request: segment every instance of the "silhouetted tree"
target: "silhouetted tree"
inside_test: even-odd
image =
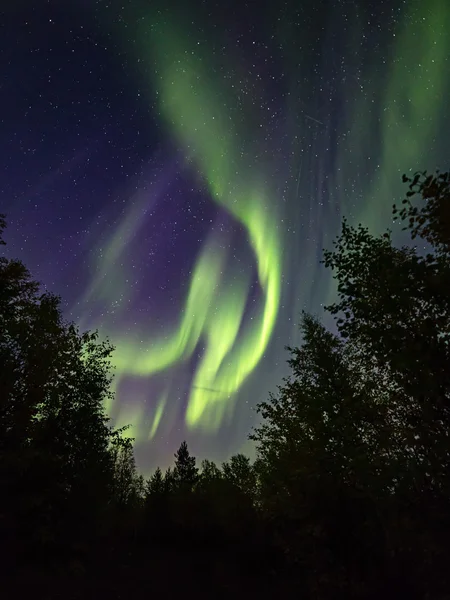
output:
[[[21,262],[0,257],[0,264],[0,420],[0,477],[9,494],[1,494],[0,509],[8,529],[15,528],[17,536],[48,543],[92,533],[111,492],[113,465],[111,450],[112,430],[104,410],[104,402],[110,398],[109,358],[113,349],[108,341],[100,342],[97,333],[80,333],[75,326],[64,321],[61,312],[59,298],[49,293],[40,294],[38,283],[32,280],[30,273]]]
[[[164,487],[165,491],[167,494],[171,494],[174,490],[176,485],[176,481],[174,471],[171,467],[170,468],[169,466],[164,475]]]
[[[339,301],[329,307],[332,314],[338,315],[337,323],[340,334],[359,344],[366,355],[373,357],[384,368],[388,369],[404,398],[404,422],[411,432],[410,446],[415,455],[415,487],[436,493],[440,490],[448,497],[450,493],[450,438],[449,434],[450,414],[450,280],[450,223],[449,219],[450,185],[447,175],[429,176],[417,174],[411,183],[404,209],[400,213],[401,218],[406,220],[413,239],[422,239],[429,244],[429,252],[419,253],[417,248],[394,248],[389,233],[377,239],[361,226],[354,228],[345,223],[333,251],[325,251],[325,265],[332,268],[338,281]],[[417,193],[421,194],[424,204],[421,209],[412,205],[410,198]]]
[[[201,468],[200,477],[201,482],[208,482],[213,481],[222,477],[222,472],[212,460],[204,459],[201,464]]]
[[[146,496],[149,497],[161,495],[165,492],[164,480],[161,469],[158,466],[153,475],[148,479],[146,487]]]
[[[357,566],[346,560],[350,549],[359,546],[359,553],[352,560],[379,561],[380,546],[387,542],[383,538],[384,520],[377,504],[390,495],[396,470],[389,460],[395,441],[390,439],[389,418],[383,400],[388,398],[389,387],[380,389],[383,379],[380,373],[370,373],[358,360],[354,349],[327,330],[313,317],[304,313],[301,325],[303,344],[301,348],[290,349],[292,374],[279,389],[279,394],[258,405],[258,409],[264,420],[251,436],[257,443],[259,476],[261,481],[262,508],[289,560],[303,564],[310,591],[319,586],[325,595],[325,585],[320,578],[328,577],[330,587],[326,592],[331,595],[346,581],[354,580]]]
[[[175,485],[184,491],[192,491],[193,488],[198,479],[198,469],[196,466],[196,461],[195,457],[191,456],[187,447],[187,443],[183,441],[175,455],[175,465],[173,473]]]
[[[256,492],[256,473],[249,458],[242,454],[238,454],[231,457],[230,461],[223,463],[222,468],[224,478],[241,490],[249,499],[254,499]]]
[[[448,259],[450,252],[450,173],[441,173],[437,171],[435,175],[428,175],[426,171],[416,173],[412,179],[403,174],[403,183],[409,183],[409,189],[400,209],[394,204],[393,209],[394,216],[407,223],[403,230],[409,230],[412,240],[419,238],[428,242],[434,250],[435,254]],[[412,200],[415,195],[419,196],[419,206],[413,204]]]
[[[394,248],[390,233],[375,238],[363,226],[351,227],[346,221],[332,251],[325,251],[324,265],[333,269],[338,285],[338,301],[327,309],[337,317],[338,336],[331,333],[307,314],[302,319],[303,347],[290,350],[292,374],[279,389],[279,394],[258,406],[264,420],[251,437],[257,442],[261,506],[286,554],[301,564],[308,590],[324,597],[334,597],[338,590],[348,596],[367,596],[368,592],[380,593],[381,588],[409,594],[442,593],[447,555],[444,531],[449,529],[448,517],[450,457],[450,372],[449,335],[450,331],[449,176],[428,177],[418,174],[410,183],[410,191],[400,215],[415,239],[422,238],[429,246],[421,253],[412,247]],[[418,192],[424,204],[419,211],[409,200]]]
[[[338,283],[338,301],[328,308],[337,318],[337,326],[341,335],[360,347],[362,353],[389,374],[397,390],[395,401],[390,405],[395,408],[396,428],[407,438],[404,447],[409,456],[408,468],[399,472],[400,489],[396,495],[398,510],[404,516],[397,520],[401,531],[395,532],[400,544],[397,551],[415,561],[414,571],[426,588],[431,589],[431,581],[436,581],[436,573],[421,567],[427,564],[443,565],[446,545],[441,533],[450,527],[446,506],[450,500],[450,297],[450,183],[448,174],[429,175],[418,172],[412,180],[404,177],[410,188],[401,210],[394,206],[394,216],[399,217],[416,242],[422,241],[422,247],[393,247],[390,232],[379,238],[372,236],[363,226],[351,227],[345,222],[333,250],[325,252],[324,264],[333,270]],[[419,195],[419,205],[413,205],[412,199]]]
[[[166,480],[158,466],[153,475],[147,481],[145,488],[145,519],[147,527],[150,531],[159,535],[169,526],[168,519],[168,509],[169,495],[171,491],[171,485],[167,485],[170,477]]]
[[[128,438],[123,439],[119,438],[118,443],[113,445],[114,463],[114,497],[118,507],[124,508],[134,504],[138,499],[142,491],[142,481],[137,473],[133,451],[132,440]]]

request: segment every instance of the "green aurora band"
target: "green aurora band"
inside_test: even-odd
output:
[[[164,336],[118,336],[106,331],[118,343],[114,357],[116,389],[126,377],[148,377],[188,360],[201,343],[206,346],[193,378],[185,414],[186,427],[213,434],[233,415],[238,392],[261,362],[275,328],[282,297],[282,273],[300,260],[285,242],[285,232],[275,196],[258,161],[259,151],[247,151],[249,134],[233,77],[227,79],[216,77],[213,64],[169,18],[140,19],[136,33],[136,55],[154,65],[153,76],[147,81],[149,100],[156,96],[160,118],[195,172],[199,172],[206,185],[212,201],[230,213],[245,230],[254,258],[263,300],[257,311],[249,317],[247,304],[251,280],[250,266],[246,276],[233,270],[228,250],[211,235],[196,259],[178,326]],[[349,82],[342,114],[333,172],[325,174],[322,158],[330,143],[330,130],[324,130],[321,141],[315,138],[309,154],[319,156],[316,163],[304,161],[303,171],[314,169],[325,182],[323,188],[333,203],[354,222],[364,222],[377,234],[390,223],[390,200],[400,200],[403,190],[400,174],[420,168],[435,169],[444,154],[436,141],[439,123],[448,102],[448,74],[450,67],[450,3],[445,0],[410,1],[389,43],[388,62],[381,65],[359,58],[358,50],[363,32],[363,16],[353,13],[352,54],[343,58],[360,68],[359,82]],[[133,423],[130,435],[143,442],[156,436],[170,407],[170,384],[152,408],[151,421],[145,432],[142,424],[149,416],[145,402],[110,407],[120,424]],[[111,273],[140,222],[139,209],[132,208],[111,239],[96,268],[97,275]],[[321,277],[320,294],[322,301],[329,301],[335,292],[333,282],[307,263],[297,274],[295,307],[291,318],[295,328],[299,310],[306,303],[310,281]],[[301,103],[292,95],[286,101],[287,118],[297,122]],[[114,295],[110,286],[97,282],[87,293],[109,299]],[[327,241],[337,233],[339,222],[318,223]],[[299,156],[303,133],[296,137],[294,161],[302,162]],[[306,247],[314,257],[317,251],[311,236]],[[313,184],[302,192],[313,203]],[[127,298],[126,284],[121,284],[123,295]]]
[[[391,53],[392,59],[385,70],[370,69],[363,81],[364,99],[355,95],[354,103],[349,104],[348,121],[352,126],[339,155],[340,185],[350,178],[356,162],[361,170],[361,179],[375,157],[368,132],[379,130],[380,145],[376,163],[371,166],[376,173],[364,192],[364,203],[354,215],[354,220],[368,225],[377,233],[389,222],[392,203],[379,199],[400,199],[405,192],[401,179],[402,174],[420,169],[434,170],[446,154],[435,144],[442,122],[442,117],[448,109],[448,100],[450,64],[450,3],[445,0],[431,0],[424,2],[414,0],[407,3],[400,27],[394,32]]]
[[[200,171],[206,181],[212,200],[230,213],[245,229],[255,257],[259,283],[264,297],[263,306],[243,324],[250,285],[250,271],[246,279],[241,273],[226,278],[226,251],[212,239],[207,241],[194,266],[182,318],[176,331],[163,339],[151,338],[144,347],[140,342],[142,335],[120,340],[112,361],[116,369],[115,386],[119,385],[121,379],[130,376],[148,377],[189,358],[201,340],[205,342],[205,350],[194,376],[185,416],[186,425],[191,429],[198,428],[211,433],[218,430],[227,416],[231,416],[237,392],[259,363],[269,343],[276,321],[280,297],[282,260],[278,224],[274,203],[262,184],[248,184],[251,180],[261,181],[263,176],[248,170],[237,178],[236,167],[239,163],[239,149],[244,143],[233,130],[232,120],[223,107],[214,102],[215,95],[201,81],[207,79],[202,62],[186,51],[180,32],[160,27],[152,40],[142,31],[142,39],[152,42],[153,55],[157,58],[157,71],[161,73],[157,94],[160,101],[160,110],[173,135],[182,146],[191,163]],[[123,251],[130,229],[126,225],[114,235],[101,262],[100,273],[107,272]],[[144,408],[123,407],[120,413],[120,423],[132,422],[130,433],[140,441],[144,438],[137,425],[144,415]],[[149,438],[154,436],[160,423],[167,397],[157,403]],[[126,221],[135,221],[132,214]]]

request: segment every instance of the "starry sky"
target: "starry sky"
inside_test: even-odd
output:
[[[330,245],[344,216],[378,233],[392,225],[391,206],[403,197],[402,173],[448,168],[450,145],[450,3],[446,0],[309,0],[267,2],[203,0],[17,0],[0,7],[0,139],[1,147],[0,212],[7,213],[6,252],[25,261],[36,279],[62,297],[65,316],[85,329],[96,329],[115,344],[115,400],[107,409],[117,425],[131,424],[138,464],[144,472],[169,465],[183,438],[197,457],[222,461],[239,450],[253,455],[247,437],[256,420],[255,403],[266,399],[287,373],[285,346],[300,344],[298,324],[302,308],[323,317],[323,307],[334,298],[333,280],[320,264],[322,248]]]

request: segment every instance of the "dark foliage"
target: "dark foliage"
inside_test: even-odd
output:
[[[292,375],[279,390],[279,394],[258,405],[263,421],[252,436],[258,445],[262,508],[288,561],[299,565],[306,593],[324,598],[392,595],[421,598],[442,598],[450,589],[450,581],[445,566],[449,558],[447,534],[450,529],[450,364],[449,341],[450,311],[450,222],[448,218],[450,188],[448,175],[415,175],[402,209],[393,208],[415,240],[422,240],[421,252],[415,247],[394,248],[390,232],[375,238],[363,226],[351,227],[345,220],[333,250],[324,251],[324,265],[332,270],[337,281],[338,301],[327,308],[336,318],[338,336],[327,331],[318,321],[305,314],[302,321],[303,345],[298,349],[290,349]],[[415,207],[410,201],[417,192],[421,204]]]

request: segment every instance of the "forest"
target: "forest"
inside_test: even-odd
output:
[[[266,400],[254,399],[260,419],[249,435],[256,448],[255,461],[239,453],[221,465],[205,459],[199,464],[184,442],[175,453],[173,466],[163,473],[159,467],[147,481],[136,469],[132,440],[111,424],[104,407],[111,394],[113,345],[95,332],[84,332],[64,319],[60,298],[42,289],[22,262],[0,255],[0,548],[4,598],[148,598],[153,594],[168,598],[181,594],[197,598],[305,598],[314,600],[396,598],[442,600],[450,598],[450,173],[404,175],[405,199],[393,208],[393,218],[409,243],[396,247],[391,230],[374,237],[364,225],[352,226],[345,219],[332,247],[323,251],[323,264],[337,283],[336,301],[325,309],[334,319],[335,327],[329,331],[314,314],[298,315],[303,344],[287,350],[290,374]],[[0,244],[5,245],[7,216],[0,216]]]

